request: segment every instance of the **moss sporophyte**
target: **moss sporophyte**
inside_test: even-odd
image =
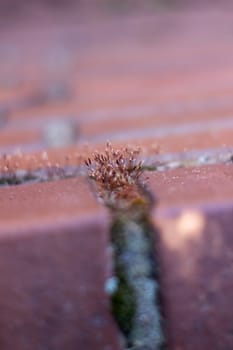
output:
[[[140,178],[142,174],[142,161],[137,160],[140,153],[139,147],[134,149],[126,147],[115,151],[111,144],[107,143],[105,151],[101,153],[97,152],[94,153],[92,159],[88,158],[85,163],[88,168],[88,177],[93,180],[96,194],[103,202],[107,206],[113,209],[123,209],[131,206],[144,204],[144,199],[140,191]]]

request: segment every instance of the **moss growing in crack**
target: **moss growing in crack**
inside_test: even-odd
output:
[[[86,161],[89,176],[93,181],[94,188],[97,195],[107,207],[111,210],[112,218],[111,240],[114,253],[114,271],[115,275],[118,280],[118,287],[112,298],[112,310],[119,327],[124,335],[127,346],[133,349],[145,349],[149,350],[160,349],[163,342],[163,336],[161,328],[161,320],[157,304],[158,284],[155,276],[157,273],[153,253],[154,249],[153,236],[153,229],[150,220],[150,213],[154,199],[140,179],[143,170],[142,163],[137,160],[137,152],[131,151],[128,148],[115,151],[109,143],[104,153],[98,153],[94,154],[93,158]]]
[[[114,252],[115,268],[115,274],[118,279],[118,288],[112,299],[112,311],[125,338],[128,347],[132,346],[138,349],[162,349],[163,337],[161,329],[161,321],[157,305],[158,300],[156,296],[158,296],[157,287],[158,269],[154,255],[153,228],[148,214],[149,208],[140,201],[140,205],[133,208],[133,210],[121,211],[115,211],[111,232],[111,238]],[[142,346],[138,347],[138,344],[142,342]],[[149,320],[150,326],[145,320]]]
[[[125,272],[122,266],[117,266],[115,272],[118,278],[118,288],[116,292],[112,297],[112,311],[118,323],[119,327],[123,333],[127,338],[132,328],[133,321],[136,309],[136,303],[134,293],[132,288],[128,282],[126,277]]]
[[[113,245],[114,243],[118,250],[120,247],[124,250],[125,242],[125,236],[124,232],[128,224],[132,222],[136,223],[144,231],[145,235],[148,239],[152,239],[152,235],[151,233],[153,230],[153,226],[149,217],[148,213],[150,213],[151,204],[151,200],[146,200],[142,197],[137,199],[132,202],[130,207],[126,211],[118,210],[112,213],[113,217],[113,221],[111,229],[111,238]]]
[[[116,212],[111,231],[111,239],[114,251],[115,269],[115,274],[118,279],[118,288],[112,299],[112,310],[115,317],[122,332],[128,340],[135,321],[135,316],[137,308],[137,302],[136,297],[132,283],[129,279],[129,268],[128,264],[125,260],[125,253],[128,252],[132,258],[131,244],[129,242],[136,237],[132,236],[131,227],[136,225],[139,231],[147,232],[149,238],[151,231],[151,227],[147,216],[144,210],[137,214],[137,222],[135,222],[135,213],[124,212]],[[131,267],[131,269],[137,277],[137,271],[140,275],[140,272],[149,266],[142,261],[141,263]],[[149,275],[152,273],[149,269]]]
[[[112,210],[128,210],[134,200],[137,200],[142,198],[140,191],[139,184],[142,173],[142,162],[137,159],[140,152],[140,148],[132,149],[126,147],[118,150],[114,150],[110,143],[107,143],[105,151],[103,153],[97,152],[93,154],[93,159],[89,158],[85,161],[87,168],[87,172],[89,177],[93,182],[96,193],[101,201]]]
[[[120,263],[120,258],[125,248],[126,244],[124,232],[128,219],[127,214],[125,215],[117,213],[115,218],[113,221],[111,231],[111,239],[114,250],[115,259],[115,267],[114,272],[117,277],[118,281],[118,286],[117,291],[113,294],[112,299],[112,311],[115,318],[123,334],[124,334],[127,339],[132,328],[134,318],[136,309],[136,302],[133,290],[128,281],[124,267],[122,263]]]

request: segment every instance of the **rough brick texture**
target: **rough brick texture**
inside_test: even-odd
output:
[[[170,349],[202,350],[207,349],[224,350],[233,348],[233,336],[232,327],[233,319],[232,312],[233,266],[232,243],[233,245],[232,227],[233,203],[227,205],[204,210],[199,208],[184,209],[174,216],[156,220],[160,230],[157,249],[160,263],[162,303],[165,320],[165,328],[167,336],[168,345]]]
[[[232,34],[233,30],[232,11],[225,11],[227,1],[211,1],[211,7],[196,11],[191,9],[200,1],[187,1],[192,6],[186,11],[174,9],[172,0],[154,7],[156,1],[97,1],[77,1],[78,11],[69,11],[72,0],[64,12],[64,1],[50,1],[46,11],[45,2],[6,0],[0,2],[0,59],[0,175],[15,169],[32,169],[63,165],[79,165],[96,149],[103,149],[108,139],[117,147],[129,144],[142,146],[146,164],[156,163],[156,149],[160,147],[160,157],[179,157],[185,160],[183,168],[149,173],[148,186],[160,203],[152,217],[159,230],[157,250],[160,267],[162,300],[169,350],[232,350],[232,289],[232,210],[233,186],[232,164],[197,167],[200,163],[205,164],[207,151],[213,154],[232,152],[233,141],[232,96],[233,66]],[[109,236],[109,219],[104,209],[99,207],[84,180],[78,179],[0,188],[0,348],[4,350],[67,350],[119,350],[118,330],[110,312],[109,297],[104,294],[104,285],[110,269],[108,252]],[[189,150],[197,160],[190,162]],[[17,154],[13,157],[4,157],[4,153]]]
[[[0,346],[2,350],[16,349],[20,350],[61,349],[115,350],[120,349],[119,344],[118,331],[112,317],[109,299],[104,290],[106,281],[110,274],[110,263],[108,234],[109,228],[109,221],[105,212],[99,208],[94,199],[89,192],[87,186],[80,180],[68,182],[56,182],[1,190],[1,195],[4,199],[1,206],[0,251],[1,258],[0,265]],[[13,201],[13,206],[8,205]]]
[[[170,349],[202,350],[207,349],[214,349],[218,350],[231,349],[233,345],[233,339],[232,326],[233,322],[232,309],[233,282],[232,225],[233,206],[232,199],[233,192],[232,171],[232,165],[226,166],[213,166],[188,169],[178,169],[161,174],[149,175],[149,186],[157,195],[160,201],[159,208],[154,213],[154,223],[158,229],[156,236],[156,249],[160,266],[161,289],[162,301],[168,345]]]

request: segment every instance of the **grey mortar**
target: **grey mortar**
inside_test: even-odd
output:
[[[159,288],[157,278],[156,266],[153,254],[154,248],[152,233],[152,229],[148,223],[145,224],[145,218],[131,218],[126,215],[115,217],[115,224],[112,233],[112,237],[115,265],[116,278],[120,270],[118,289],[113,296],[113,309],[115,316],[126,339],[126,348],[134,350],[155,350],[162,349],[164,342],[164,338],[162,328],[162,321],[158,299],[158,294]],[[126,312],[123,318],[119,312]],[[122,286],[122,274],[125,278]],[[119,307],[119,303],[123,303],[123,307]],[[114,304],[117,299],[117,305]],[[126,290],[124,294],[124,287]]]

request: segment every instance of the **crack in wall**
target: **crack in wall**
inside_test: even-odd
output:
[[[52,166],[33,170],[17,169],[19,170],[0,172],[0,187],[3,186],[19,185],[26,184],[52,181],[65,179],[72,178],[82,175],[84,175],[83,167],[79,166],[67,166],[63,167]]]
[[[226,148],[225,150],[219,149],[213,149],[181,153],[163,154],[159,154],[155,156],[147,156],[142,165],[142,171],[156,171],[163,172],[170,169],[174,169],[182,167],[187,168],[198,166],[221,164],[230,164],[233,160],[233,148]],[[42,182],[66,179],[82,175],[86,176],[83,165],[71,165],[63,166],[51,165],[50,167],[46,167],[31,170],[26,168],[22,169],[20,168],[16,169],[12,168],[5,170],[3,164],[0,168],[0,187],[2,186],[19,185],[29,183]]]
[[[138,209],[134,212],[118,213],[113,216],[113,223],[111,232],[111,236],[114,255],[114,271],[118,281],[118,286],[112,297],[112,309],[120,329],[124,336],[125,343],[124,348],[132,350],[160,350],[164,347],[165,341],[162,326],[163,321],[161,315],[159,300],[158,265],[155,259],[154,250],[154,240],[153,238],[154,230],[148,219],[147,213]]]
[[[127,147],[117,150],[107,143],[105,151],[101,153],[97,152],[93,154],[93,158],[88,158],[85,162],[90,183],[95,195],[109,209],[112,220],[112,226],[110,232],[111,242],[113,250],[114,279],[116,285],[111,297],[112,311],[124,340],[124,349],[137,350],[161,350],[164,344],[164,339],[159,301],[158,270],[154,254],[155,249],[153,227],[150,221],[150,214],[154,199],[151,193],[142,181],[143,165],[139,158],[140,149],[131,149]]]

